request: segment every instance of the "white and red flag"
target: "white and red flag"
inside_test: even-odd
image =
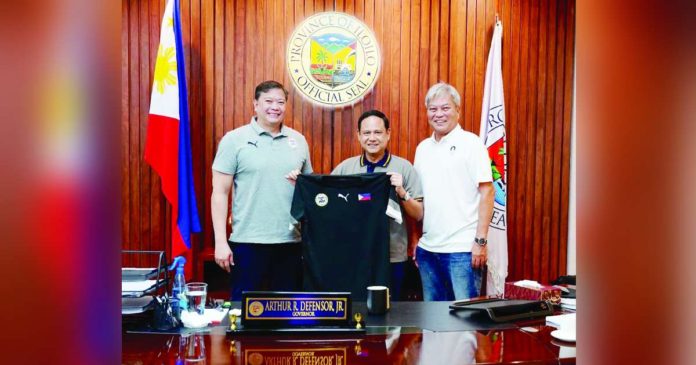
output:
[[[483,98],[480,132],[481,137],[488,151],[491,161],[495,199],[493,215],[489,228],[488,239],[488,256],[487,295],[503,296],[504,284],[508,273],[507,234],[506,224],[507,176],[505,117],[501,54],[502,50],[502,24],[496,20],[487,65]]]

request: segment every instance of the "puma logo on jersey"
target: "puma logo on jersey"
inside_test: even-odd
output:
[[[250,145],[252,145],[257,148],[259,147],[257,145],[258,141],[253,141],[255,142],[250,141],[246,142]]]
[[[339,198],[343,198],[347,203],[348,199],[349,193],[344,195],[340,193],[338,195]]]

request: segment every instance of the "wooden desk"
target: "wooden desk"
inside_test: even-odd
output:
[[[482,363],[549,364],[575,364],[575,343],[563,343],[552,338],[549,334],[556,328],[545,326],[545,319],[517,323],[504,329],[451,331],[432,331],[415,326],[397,312],[411,311],[408,318],[413,317],[413,308],[423,308],[423,312],[428,312],[444,303],[403,302],[409,305],[395,304],[388,316],[366,318],[367,334],[363,336],[347,335],[286,335],[227,336],[225,327],[220,326],[212,328],[205,333],[189,335],[198,336],[205,346],[206,364],[289,364],[293,365],[310,364],[459,364]],[[176,364],[178,359],[183,359],[185,351],[179,349],[181,336],[177,334],[156,334],[124,333],[122,337],[122,364]],[[432,317],[434,322],[438,322],[438,316],[450,315],[438,309],[437,313],[427,313],[421,318]],[[359,309],[365,303],[356,303]]]

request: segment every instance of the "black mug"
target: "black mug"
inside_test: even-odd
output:
[[[389,288],[385,286],[370,286],[366,288],[368,289],[367,298],[367,308],[369,314],[384,314],[389,310],[390,306],[390,301]]]

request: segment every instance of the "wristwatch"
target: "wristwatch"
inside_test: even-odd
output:
[[[411,199],[411,197],[408,191],[406,191],[406,194],[401,198],[403,201],[407,201]]]
[[[487,242],[488,242],[486,238],[482,238],[476,237],[474,240],[477,245],[484,247],[482,246],[486,246]]]

